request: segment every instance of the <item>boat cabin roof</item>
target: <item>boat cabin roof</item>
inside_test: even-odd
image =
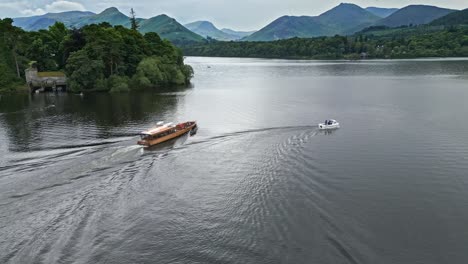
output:
[[[148,135],[150,136],[165,132],[169,130],[173,129],[173,126],[159,126],[161,127],[156,127],[146,131],[141,132],[141,135]]]

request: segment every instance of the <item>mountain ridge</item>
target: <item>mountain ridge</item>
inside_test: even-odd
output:
[[[376,7],[370,6],[372,7],[367,7],[364,9],[382,18],[383,18],[387,17],[400,9],[397,8],[384,8]]]
[[[233,35],[241,39],[250,35],[256,32],[257,31],[238,31],[227,28],[224,28],[220,30],[228,34]]]
[[[275,20],[255,33],[243,39],[246,41],[267,41],[297,37],[308,37],[329,36],[337,34],[351,34],[358,31],[363,28],[371,25],[380,19],[379,17],[354,4],[342,3],[341,4],[317,16],[283,16]]]
[[[468,25],[468,9],[464,9],[459,11],[453,12],[445,16],[439,18],[431,22],[430,25],[437,26],[443,25],[444,26],[466,25]]]
[[[415,25],[426,24],[457,10],[443,8],[427,5],[409,5],[399,10],[387,17],[381,20],[373,25],[380,26],[397,27],[402,26]]]
[[[139,29],[142,33],[155,32],[173,42],[184,43],[201,42],[206,41],[205,37],[223,41],[268,41],[298,37],[304,38],[324,36],[343,35],[350,35],[369,27],[376,26],[398,27],[400,26],[426,24],[457,11],[456,10],[427,5],[410,5],[400,9],[390,8],[371,7],[363,8],[353,3],[342,3],[317,16],[281,16],[256,32],[244,32],[218,28],[209,21],[197,21],[183,25],[173,18],[163,14],[148,19],[138,18],[140,25]],[[130,27],[130,18],[114,7],[110,7],[97,14],[85,11],[72,11],[60,13],[48,13],[42,16],[22,17],[14,19],[16,25],[26,30],[39,30],[48,27],[58,21],[63,23],[68,27],[81,27],[85,25],[107,22],[113,25],[121,25],[125,27]],[[462,12],[459,18],[452,18],[460,20],[464,17]]]
[[[158,33],[161,37],[169,40],[176,44],[179,44],[195,42],[203,42],[204,38],[186,28],[175,20],[174,18],[170,17],[165,14],[163,14],[141,21],[139,31],[142,33],[154,32]]]
[[[83,18],[91,16],[96,15],[95,13],[88,11],[66,11],[68,12],[51,13],[47,13],[43,15],[32,16],[28,17],[23,17],[13,18],[14,22],[13,25],[20,27],[28,31],[34,31],[33,27],[39,20],[44,19],[48,19],[55,22],[49,25],[44,25],[45,29],[51,25],[56,22],[61,22],[68,26],[72,25],[76,21]],[[42,29],[44,28],[39,28]]]
[[[114,26],[119,25],[126,27],[130,27],[130,18],[121,12],[115,7],[109,7],[98,13],[83,11],[71,11],[59,13],[48,13],[44,15],[38,16],[19,18],[14,18],[14,24],[28,31],[36,31],[41,29],[45,29],[57,22],[62,22],[68,27],[74,27],[79,28],[91,24],[97,24],[106,22]],[[205,41],[204,38],[187,29],[174,19],[164,14],[147,19],[137,18],[140,25],[139,31],[143,33],[152,32],[158,33],[162,38],[166,38],[174,43],[180,43],[201,42]]]
[[[205,21],[201,20],[202,21],[197,21],[186,24],[183,25],[193,32],[204,37],[224,41],[232,41],[239,40],[253,33],[255,31],[249,32],[237,31],[230,29],[225,28],[221,29],[217,28],[213,23],[209,21]]]
[[[211,38],[213,39],[227,41],[236,39],[235,37],[228,34],[224,32],[219,29],[212,23],[208,21],[196,21],[186,24],[184,24],[185,27],[193,32],[206,38]]]

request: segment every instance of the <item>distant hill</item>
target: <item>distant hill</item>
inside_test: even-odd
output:
[[[222,41],[226,41],[239,40],[254,33],[256,31],[247,32],[231,30],[232,29],[219,29],[212,23],[208,21],[198,21],[183,25],[188,29],[195,33],[204,37],[211,38]]]
[[[209,21],[198,21],[184,26],[166,15],[161,15],[148,19],[137,18],[140,24],[139,30],[143,33],[155,32],[175,43],[205,42],[204,36],[219,40],[268,41],[298,37],[305,38],[321,36],[350,35],[372,26],[398,27],[412,24],[413,25],[427,24],[437,19],[438,25],[466,23],[467,10],[459,11],[424,5],[411,5],[401,9],[372,7],[364,9],[354,4],[343,3],[318,16],[283,16],[275,20],[257,32],[240,32],[228,29],[219,29]],[[14,25],[21,27],[26,30],[33,31],[47,28],[59,20],[69,27],[81,27],[85,25],[107,22],[113,25],[121,25],[130,28],[130,21],[128,16],[122,13],[116,7],[111,7],[98,14],[90,12],[73,11],[60,13],[50,13],[40,16],[14,18]]]
[[[260,30],[242,40],[249,41],[267,41],[297,37],[305,37],[328,36],[338,34],[351,34],[371,25],[380,19],[379,17],[354,4],[341,4],[336,7],[316,17],[308,16],[284,16],[279,18]]]
[[[364,9],[370,12],[375,15],[380,17],[383,18],[387,17],[392,14],[399,10],[398,8],[386,8],[372,7],[368,7]]]
[[[316,17],[303,16],[299,17],[293,16],[284,16],[279,18],[260,30],[245,38],[242,40],[249,41],[270,41],[282,39],[286,39],[296,37],[310,37],[315,36],[326,35],[329,31],[328,27],[325,26],[318,22]]]
[[[37,16],[26,17],[14,18],[14,22],[13,25],[20,27],[28,31],[33,31],[41,29],[45,29],[54,24],[55,22],[59,21],[63,23],[68,26],[74,25],[78,21],[94,15],[96,14],[92,13],[93,12],[72,11],[67,12],[57,13],[48,13],[43,15]]]
[[[124,26],[130,24],[129,19],[129,17],[128,17],[122,13],[116,8],[115,7],[111,7],[106,9],[102,12],[98,14],[81,19],[80,20],[75,22],[72,26],[79,27],[81,27],[85,25],[94,24],[98,24],[103,22],[107,22],[112,25],[120,25]]]
[[[42,29],[47,28],[51,26],[57,22],[57,20],[45,17],[43,17],[34,22],[33,24],[29,25],[29,31],[37,31]]]
[[[464,10],[454,12],[442,17],[435,20],[430,23],[430,25],[437,26],[443,25],[447,26],[462,25],[468,25],[468,9],[464,9]]]
[[[235,40],[239,39],[239,37],[227,33],[220,30],[210,22],[208,21],[197,21],[195,22],[190,23],[184,25],[186,28],[199,35],[204,37],[211,38],[224,41]]]
[[[430,23],[434,20],[444,16],[455,11],[450,9],[441,8],[433,6],[421,5],[410,5],[399,10],[387,17],[374,24],[380,26],[396,27],[408,25],[417,25]]]
[[[203,42],[205,38],[191,31],[183,26],[174,19],[168,16],[163,14],[140,22],[140,26],[139,31],[143,33],[151,32],[155,32],[159,34],[162,38],[166,38],[176,44],[188,43],[193,42]]]
[[[343,3],[317,17],[322,24],[333,28],[335,32],[330,32],[329,36],[330,35],[339,34],[347,35],[345,34],[351,34],[371,25],[381,18],[364,9],[354,4]]]
[[[220,30],[230,35],[236,36],[237,39],[241,39],[250,35],[256,32],[257,31],[236,31],[231,29],[225,28],[224,28]]]
[[[121,25],[126,27],[130,27],[130,21],[129,17],[122,13],[115,7],[111,7],[98,14],[90,12],[83,12],[75,11],[59,13],[51,13],[40,16],[27,17],[21,18],[14,18],[14,24],[28,31],[36,31],[41,29],[45,29],[57,22],[61,22],[70,27],[80,27],[91,24],[98,24],[106,21],[112,25]],[[139,30],[143,33],[150,32],[156,32],[163,38],[167,39],[174,43],[204,42],[204,38],[188,30],[174,19],[165,15],[161,15],[148,19],[137,18],[140,24]]]

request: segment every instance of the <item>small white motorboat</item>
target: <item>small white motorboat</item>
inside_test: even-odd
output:
[[[330,119],[326,119],[324,123],[321,123],[318,125],[319,129],[336,129],[340,127],[340,125],[336,120]]]

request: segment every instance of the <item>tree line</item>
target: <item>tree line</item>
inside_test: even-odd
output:
[[[138,25],[133,15],[132,28],[128,29],[122,26],[112,26],[108,23],[88,25],[78,29],[67,29],[63,23],[57,22],[48,29],[35,32],[28,32],[14,26],[12,18],[0,19],[0,91],[15,91],[20,87],[24,87],[24,70],[33,62],[39,71],[62,71],[66,73],[68,78],[68,89],[73,92],[96,91],[122,92],[138,89],[156,89],[167,86],[187,84],[193,75],[192,67],[184,64],[182,51],[166,40],[162,40],[157,33],[147,33],[143,35],[137,31]]]
[[[341,36],[306,38],[296,38],[267,42],[230,42],[212,41],[207,44],[183,47],[184,54],[194,56],[241,57],[278,58],[301,59],[354,59],[367,58],[390,59],[432,57],[468,57],[468,27],[451,27],[434,30],[421,29],[417,31],[412,29],[404,29],[394,30],[389,34],[373,35],[372,30],[351,36]]]

